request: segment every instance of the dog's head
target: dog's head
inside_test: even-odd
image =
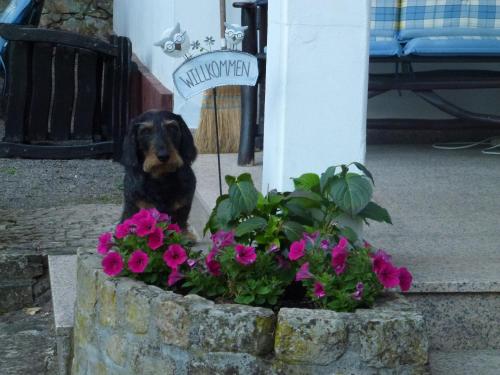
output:
[[[156,178],[175,171],[185,165],[191,165],[197,154],[192,135],[182,117],[167,111],[161,111],[153,110],[144,113],[132,120],[127,134],[124,139],[122,163],[124,166],[132,168],[140,168],[146,173],[150,174]]]

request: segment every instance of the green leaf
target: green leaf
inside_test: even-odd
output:
[[[232,218],[232,205],[230,199],[226,199],[221,202],[220,203],[217,208],[216,214],[216,218],[218,222],[219,223],[223,225],[223,226],[230,222]]]
[[[306,173],[297,178],[293,179],[295,188],[296,190],[309,191],[319,191],[320,181],[320,180],[319,176],[313,173]]]
[[[247,305],[252,303],[255,299],[255,296],[251,295],[240,295],[235,298],[235,301],[236,303],[245,304]]]
[[[271,288],[268,286],[262,286],[257,289],[257,293],[261,295],[266,295],[270,293],[271,293]]]
[[[216,216],[218,207],[222,201],[226,200],[229,196],[226,194],[219,196],[216,201],[216,204],[210,215],[208,220],[203,230],[203,235],[205,235],[209,229],[212,232],[217,229],[217,218]]]
[[[236,177],[230,175],[226,175],[225,178],[225,180],[228,186],[230,186],[236,182]]]
[[[252,232],[264,229],[267,225],[267,221],[263,218],[259,217],[252,217],[248,219],[239,224],[236,229],[235,234],[238,238],[239,237]]]
[[[332,199],[337,206],[345,212],[353,216],[357,214],[367,206],[371,199],[373,191],[372,185],[367,178],[357,174],[348,173],[345,178],[341,178],[333,180],[330,190],[330,194]]]
[[[242,181],[238,180],[238,181],[229,187],[229,198],[230,196],[232,215],[234,216],[238,216],[243,213],[244,214],[250,214],[255,208],[257,204],[258,198],[258,192],[251,181]]]
[[[288,221],[284,223],[283,227],[283,231],[286,237],[289,241],[294,241],[299,240],[302,236],[305,230],[305,228],[300,224],[296,222],[290,221]]]
[[[335,176],[336,166],[333,166],[328,168],[325,172],[321,174],[320,183],[320,187],[322,194],[326,189],[327,191],[328,186],[330,183],[332,178]]]
[[[373,202],[369,202],[367,206],[360,212],[357,214],[361,217],[365,219],[370,219],[379,222],[384,222],[392,224],[392,220],[387,210],[384,208]]]
[[[352,163],[361,171],[365,174],[364,175],[368,177],[372,181],[373,185],[375,185],[373,176],[369,170],[362,164],[358,162],[356,162]]]
[[[253,181],[250,173],[244,173],[240,175],[239,175],[237,179],[238,182],[245,181],[252,183],[253,186]]]

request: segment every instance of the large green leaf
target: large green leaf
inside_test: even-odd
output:
[[[321,204],[321,196],[318,194],[311,191],[295,191],[287,196],[288,202],[292,204],[299,205],[305,208],[319,207]]]
[[[231,203],[232,211],[232,216],[238,216],[243,213],[244,214],[250,214],[255,208],[257,204],[258,200],[258,192],[251,181],[244,180],[240,181],[240,176],[236,182],[232,184],[229,188],[229,195]]]
[[[326,171],[321,174],[320,183],[320,188],[322,193],[327,189],[331,182],[334,176],[335,176],[336,166],[331,166],[333,167],[329,167]]]
[[[384,208],[373,202],[369,202],[367,206],[360,212],[357,214],[361,217],[365,219],[370,219],[379,222],[384,222],[392,224],[392,220],[387,210]]]
[[[375,185],[373,176],[372,175],[370,171],[362,164],[358,162],[354,162],[353,164],[368,177],[372,181],[373,185]]]
[[[267,221],[263,218],[259,217],[252,217],[248,219],[239,224],[236,229],[235,234],[237,236],[242,236],[251,232],[264,229],[267,225]]]
[[[208,220],[203,230],[203,234],[205,235],[208,230],[212,230],[210,231],[216,230],[217,226],[217,222],[219,221],[217,217],[217,211],[219,206],[222,201],[227,200],[229,196],[226,194],[219,196],[216,201],[216,204],[210,215]]]
[[[319,192],[320,180],[319,176],[313,173],[306,173],[297,178],[293,178],[294,185],[296,190],[310,191],[314,191]]]
[[[283,227],[283,231],[286,237],[289,241],[295,241],[300,239],[305,231],[305,228],[300,224],[296,222],[290,221],[288,221],[284,223]]]
[[[351,173],[347,173],[347,175],[343,178],[334,179],[330,188],[330,195],[335,204],[341,209],[352,216],[356,215],[367,206],[371,199],[373,191],[372,185],[366,177]]]
[[[232,205],[230,199],[225,199],[218,204],[216,211],[216,217],[217,223],[223,226],[227,225],[232,219]]]

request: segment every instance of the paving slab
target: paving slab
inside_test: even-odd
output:
[[[470,350],[468,351],[454,351],[450,352],[434,351],[430,353],[430,361],[432,375],[498,375],[500,371],[500,350]]]

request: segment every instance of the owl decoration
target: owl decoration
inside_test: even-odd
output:
[[[249,26],[243,26],[236,24],[232,24],[225,22],[226,29],[225,30],[225,38],[227,47],[234,50],[238,48],[236,47],[244,40],[245,31]]]
[[[161,40],[153,45],[161,47],[164,53],[169,56],[177,58],[180,57],[187,57],[190,47],[190,42],[189,37],[186,30],[181,31],[180,23],[176,23],[175,27],[167,29],[163,32]]]

